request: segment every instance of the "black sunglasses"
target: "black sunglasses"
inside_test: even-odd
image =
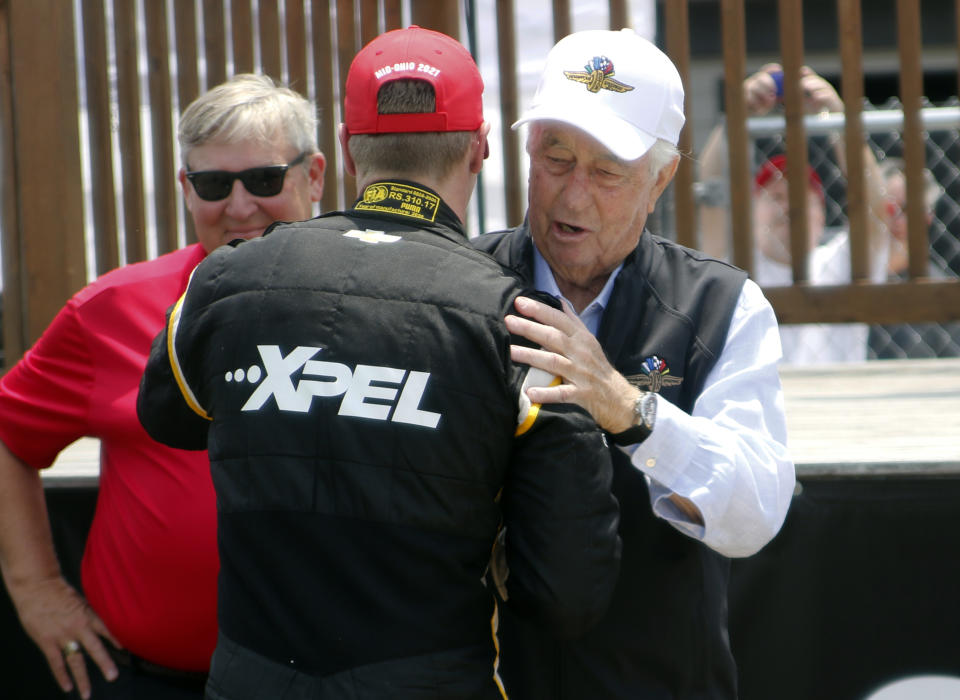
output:
[[[292,161],[285,165],[279,165],[256,167],[238,172],[219,170],[195,171],[187,172],[186,176],[193,186],[198,196],[205,201],[218,201],[228,197],[232,189],[234,180],[239,179],[249,194],[260,197],[273,197],[282,191],[286,174],[288,169],[304,161],[309,152],[302,152]]]

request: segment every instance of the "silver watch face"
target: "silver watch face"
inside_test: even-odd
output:
[[[644,424],[648,429],[652,429],[655,422],[657,401],[656,394],[652,392],[647,392],[642,398],[640,404],[640,417]]]

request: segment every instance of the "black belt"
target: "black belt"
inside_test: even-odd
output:
[[[179,685],[195,687],[202,690],[205,685],[208,677],[207,672],[183,670],[167,667],[153,663],[135,655],[124,649],[116,649],[107,642],[106,646],[115,663],[143,674],[163,678]]]

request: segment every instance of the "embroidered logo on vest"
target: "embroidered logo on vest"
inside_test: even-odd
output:
[[[657,393],[664,387],[676,386],[682,383],[682,377],[672,376],[666,362],[654,354],[644,360],[641,367],[641,374],[627,375],[626,379],[632,384],[639,388],[648,390]]]

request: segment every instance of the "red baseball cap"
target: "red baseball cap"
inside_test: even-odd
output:
[[[763,163],[756,173],[754,181],[756,190],[765,187],[775,175],[777,179],[786,177],[786,156],[782,154],[778,154]],[[821,178],[813,168],[808,165],[808,187],[818,195],[822,201],[824,198],[824,192]]]
[[[344,122],[350,134],[379,134],[386,133],[475,131],[483,122],[482,92],[483,82],[475,61],[463,45],[445,34],[413,25],[407,28],[387,32],[370,41],[354,58],[347,76],[344,101]],[[397,79],[411,79],[424,80],[433,86],[436,97],[436,112],[427,113],[378,114],[377,97],[380,86]]]

